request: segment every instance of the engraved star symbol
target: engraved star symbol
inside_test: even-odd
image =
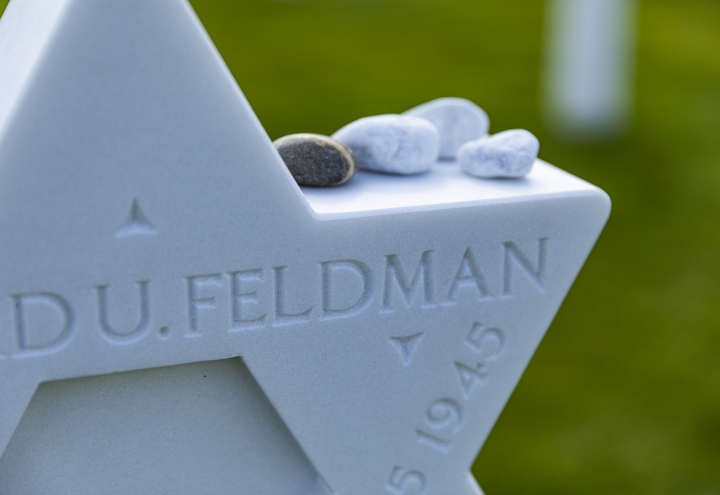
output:
[[[456,167],[440,164],[427,175],[403,178],[360,173],[346,187],[300,191],[185,0],[147,3],[106,0],[95,2],[58,1],[41,15],[22,7],[34,2],[13,0],[0,26],[0,64],[13,77],[0,81],[0,217],[1,289],[6,302],[0,309],[0,451],[4,450],[40,382],[241,357],[328,487],[339,495],[365,495],[369,493],[478,495],[481,491],[468,471],[590,251],[610,212],[604,192],[541,161],[525,180],[487,182],[463,175]]]

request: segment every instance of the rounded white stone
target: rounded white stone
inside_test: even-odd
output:
[[[398,174],[413,174],[428,171],[438,159],[440,139],[437,129],[428,121],[417,117],[397,115],[379,115],[360,119],[345,126],[333,134],[332,138],[350,148],[357,160],[358,166],[365,169]]]
[[[497,178],[501,177],[514,178],[522,177],[529,173],[539,152],[539,142],[533,134],[525,130],[508,130],[488,137],[469,142],[463,145],[458,152],[458,162],[462,169],[472,175],[483,178]]]
[[[489,119],[486,113],[474,103],[466,99],[448,97],[437,99],[418,106],[407,111],[403,114],[423,118],[429,121],[437,128],[440,135],[440,158],[452,160],[456,158],[459,148],[466,142],[475,140],[487,135],[489,130]]]

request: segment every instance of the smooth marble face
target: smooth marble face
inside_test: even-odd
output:
[[[244,493],[307,494],[319,484],[317,473],[240,358],[234,358],[42,383],[38,388],[0,461],[0,486],[6,494],[68,493],[237,493],[240,486]],[[284,476],[275,476],[276,469],[281,469]]]
[[[346,185],[329,191],[300,191],[185,0],[13,0],[0,24],[0,67],[22,66],[20,91],[0,92],[0,330],[0,453],[0,494],[30,483],[39,493],[56,493],[54,487],[86,484],[78,459],[87,459],[89,445],[104,444],[91,454],[107,484],[94,483],[92,493],[142,492],[132,479],[158,487],[167,479],[182,479],[173,493],[196,493],[200,483],[216,494],[243,475],[254,483],[237,487],[238,493],[290,495],[288,485],[309,493],[480,494],[469,468],[590,251],[610,212],[605,193],[542,162],[522,181],[482,181],[439,163],[426,175],[399,177],[361,173]],[[208,437],[193,431],[187,444],[175,438],[172,427],[209,429]],[[205,388],[196,371],[213,368],[222,378]],[[16,27],[29,25],[43,11],[44,37]],[[243,432],[267,432],[267,439],[232,440]],[[190,454],[215,470],[187,468]],[[51,477],[39,459],[53,451]],[[204,411],[217,418],[219,430],[198,417]],[[265,443],[298,447],[263,451]]]
[[[461,170],[457,163],[452,161],[439,161],[428,173],[405,176],[359,171],[353,179],[342,188],[302,188],[305,197],[320,219],[344,218],[416,211],[428,211],[450,207],[477,206],[558,195],[596,191],[596,187],[538,159],[527,177],[519,179],[481,179],[470,176]]]

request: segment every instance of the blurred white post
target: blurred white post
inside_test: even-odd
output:
[[[543,108],[546,119],[552,130],[566,138],[581,140],[600,140],[621,137],[628,128],[633,114],[636,33],[637,27],[637,0],[548,0],[545,39],[545,61],[543,81]]]

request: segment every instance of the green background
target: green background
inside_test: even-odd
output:
[[[493,132],[524,127],[540,137],[542,158],[605,189],[613,200],[613,213],[602,236],[472,469],[487,494],[720,494],[720,0],[646,0],[641,3],[635,121],[628,137],[608,145],[574,145],[553,139],[542,122],[539,103],[544,2],[536,0],[310,0],[298,3],[263,0],[194,0],[193,5],[272,139],[295,132],[329,133],[362,116],[399,112],[439,96],[461,96],[475,101],[489,113]]]

